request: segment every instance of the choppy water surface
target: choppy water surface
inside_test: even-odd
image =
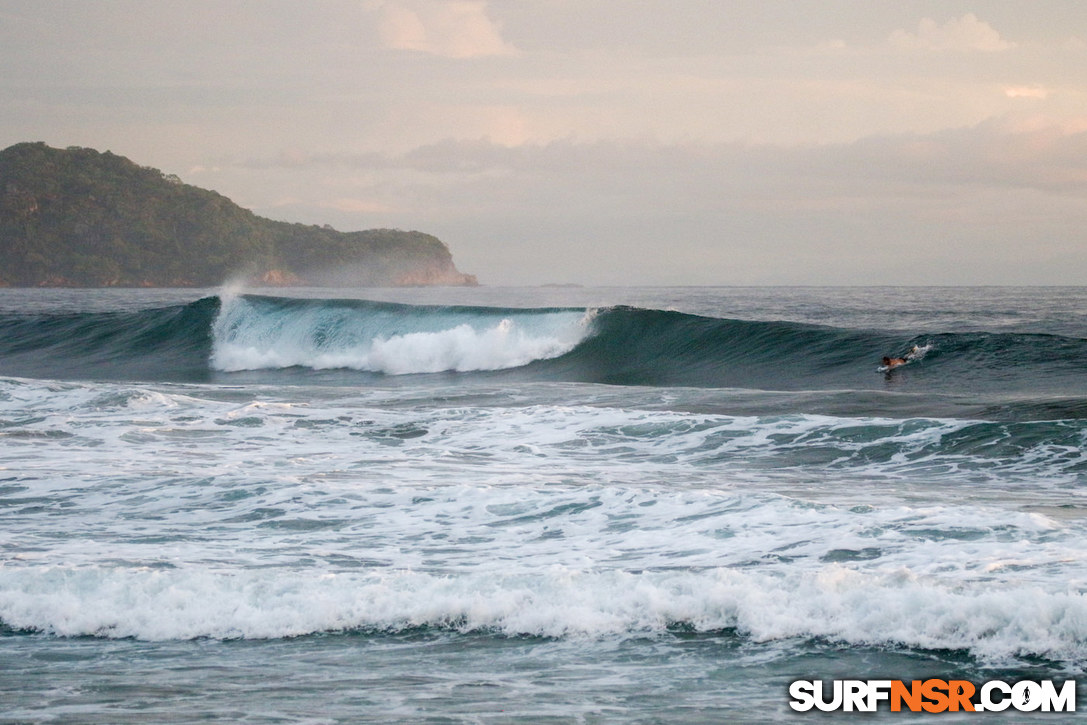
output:
[[[0,720],[82,722],[778,721],[792,719],[785,691],[790,680],[844,677],[1074,678],[1087,662],[1087,387],[1083,384],[1087,289],[897,289],[902,310],[889,314],[883,289],[719,289],[373,290],[364,294],[306,290],[260,294],[178,291],[0,291]],[[880,357],[926,350],[902,368],[879,373]]]

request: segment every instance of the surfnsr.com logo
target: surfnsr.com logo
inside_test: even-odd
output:
[[[978,687],[966,680],[926,679],[907,682],[900,680],[833,680],[828,692],[821,680],[796,680],[789,686],[790,706],[793,710],[804,712],[814,709],[822,711],[875,712],[883,702],[894,712],[906,711],[935,713],[946,712],[998,712],[1010,709],[1021,712],[1074,712],[1076,701],[1076,681],[1067,679],[1059,688],[1051,680],[1008,682],[993,679]]]

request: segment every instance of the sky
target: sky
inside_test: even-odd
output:
[[[0,148],[23,141],[108,150],[228,197],[264,217],[344,229],[395,228],[433,233],[449,245],[458,267],[491,286],[566,283],[613,285],[794,285],[1087,284],[1087,3],[1077,0],[939,0],[271,0],[0,0]]]

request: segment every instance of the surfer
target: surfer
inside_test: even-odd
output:
[[[903,357],[891,357],[885,356],[881,359],[884,370],[890,370],[905,364],[910,361],[915,359],[919,359],[923,352],[917,345],[914,345],[908,353]]]

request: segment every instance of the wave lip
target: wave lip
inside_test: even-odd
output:
[[[349,299],[299,299],[233,294],[225,290],[219,296],[159,309],[72,313],[0,313],[0,375],[37,378],[150,380],[206,382],[227,371],[290,371],[280,376],[258,373],[258,379],[298,382],[314,371],[341,370],[348,374],[323,374],[315,378],[357,385],[361,372],[394,376],[416,373],[483,373],[513,381],[581,383],[666,388],[674,387],[760,391],[824,391],[837,399],[828,409],[847,415],[901,413],[931,417],[960,417],[967,407],[983,418],[1021,419],[1083,418],[1082,361],[1087,354],[1087,339],[1045,334],[969,332],[910,336],[902,331],[838,328],[790,322],[715,318],[670,311],[626,307],[582,308],[518,308],[408,305]],[[907,366],[878,375],[875,364],[883,354],[901,355],[913,345],[928,352]]]
[[[210,324],[219,309],[219,299],[208,297],[187,304],[131,311],[0,314],[0,374],[36,378],[75,378],[201,380],[206,377],[208,356],[211,345]]]
[[[212,367],[223,372],[300,367],[320,370],[342,368],[395,375],[423,373],[486,371],[521,367],[532,362],[561,356],[574,348],[590,331],[591,312],[567,309],[522,310],[489,308],[422,307],[349,300],[309,301],[243,296],[225,297],[213,326]]]

